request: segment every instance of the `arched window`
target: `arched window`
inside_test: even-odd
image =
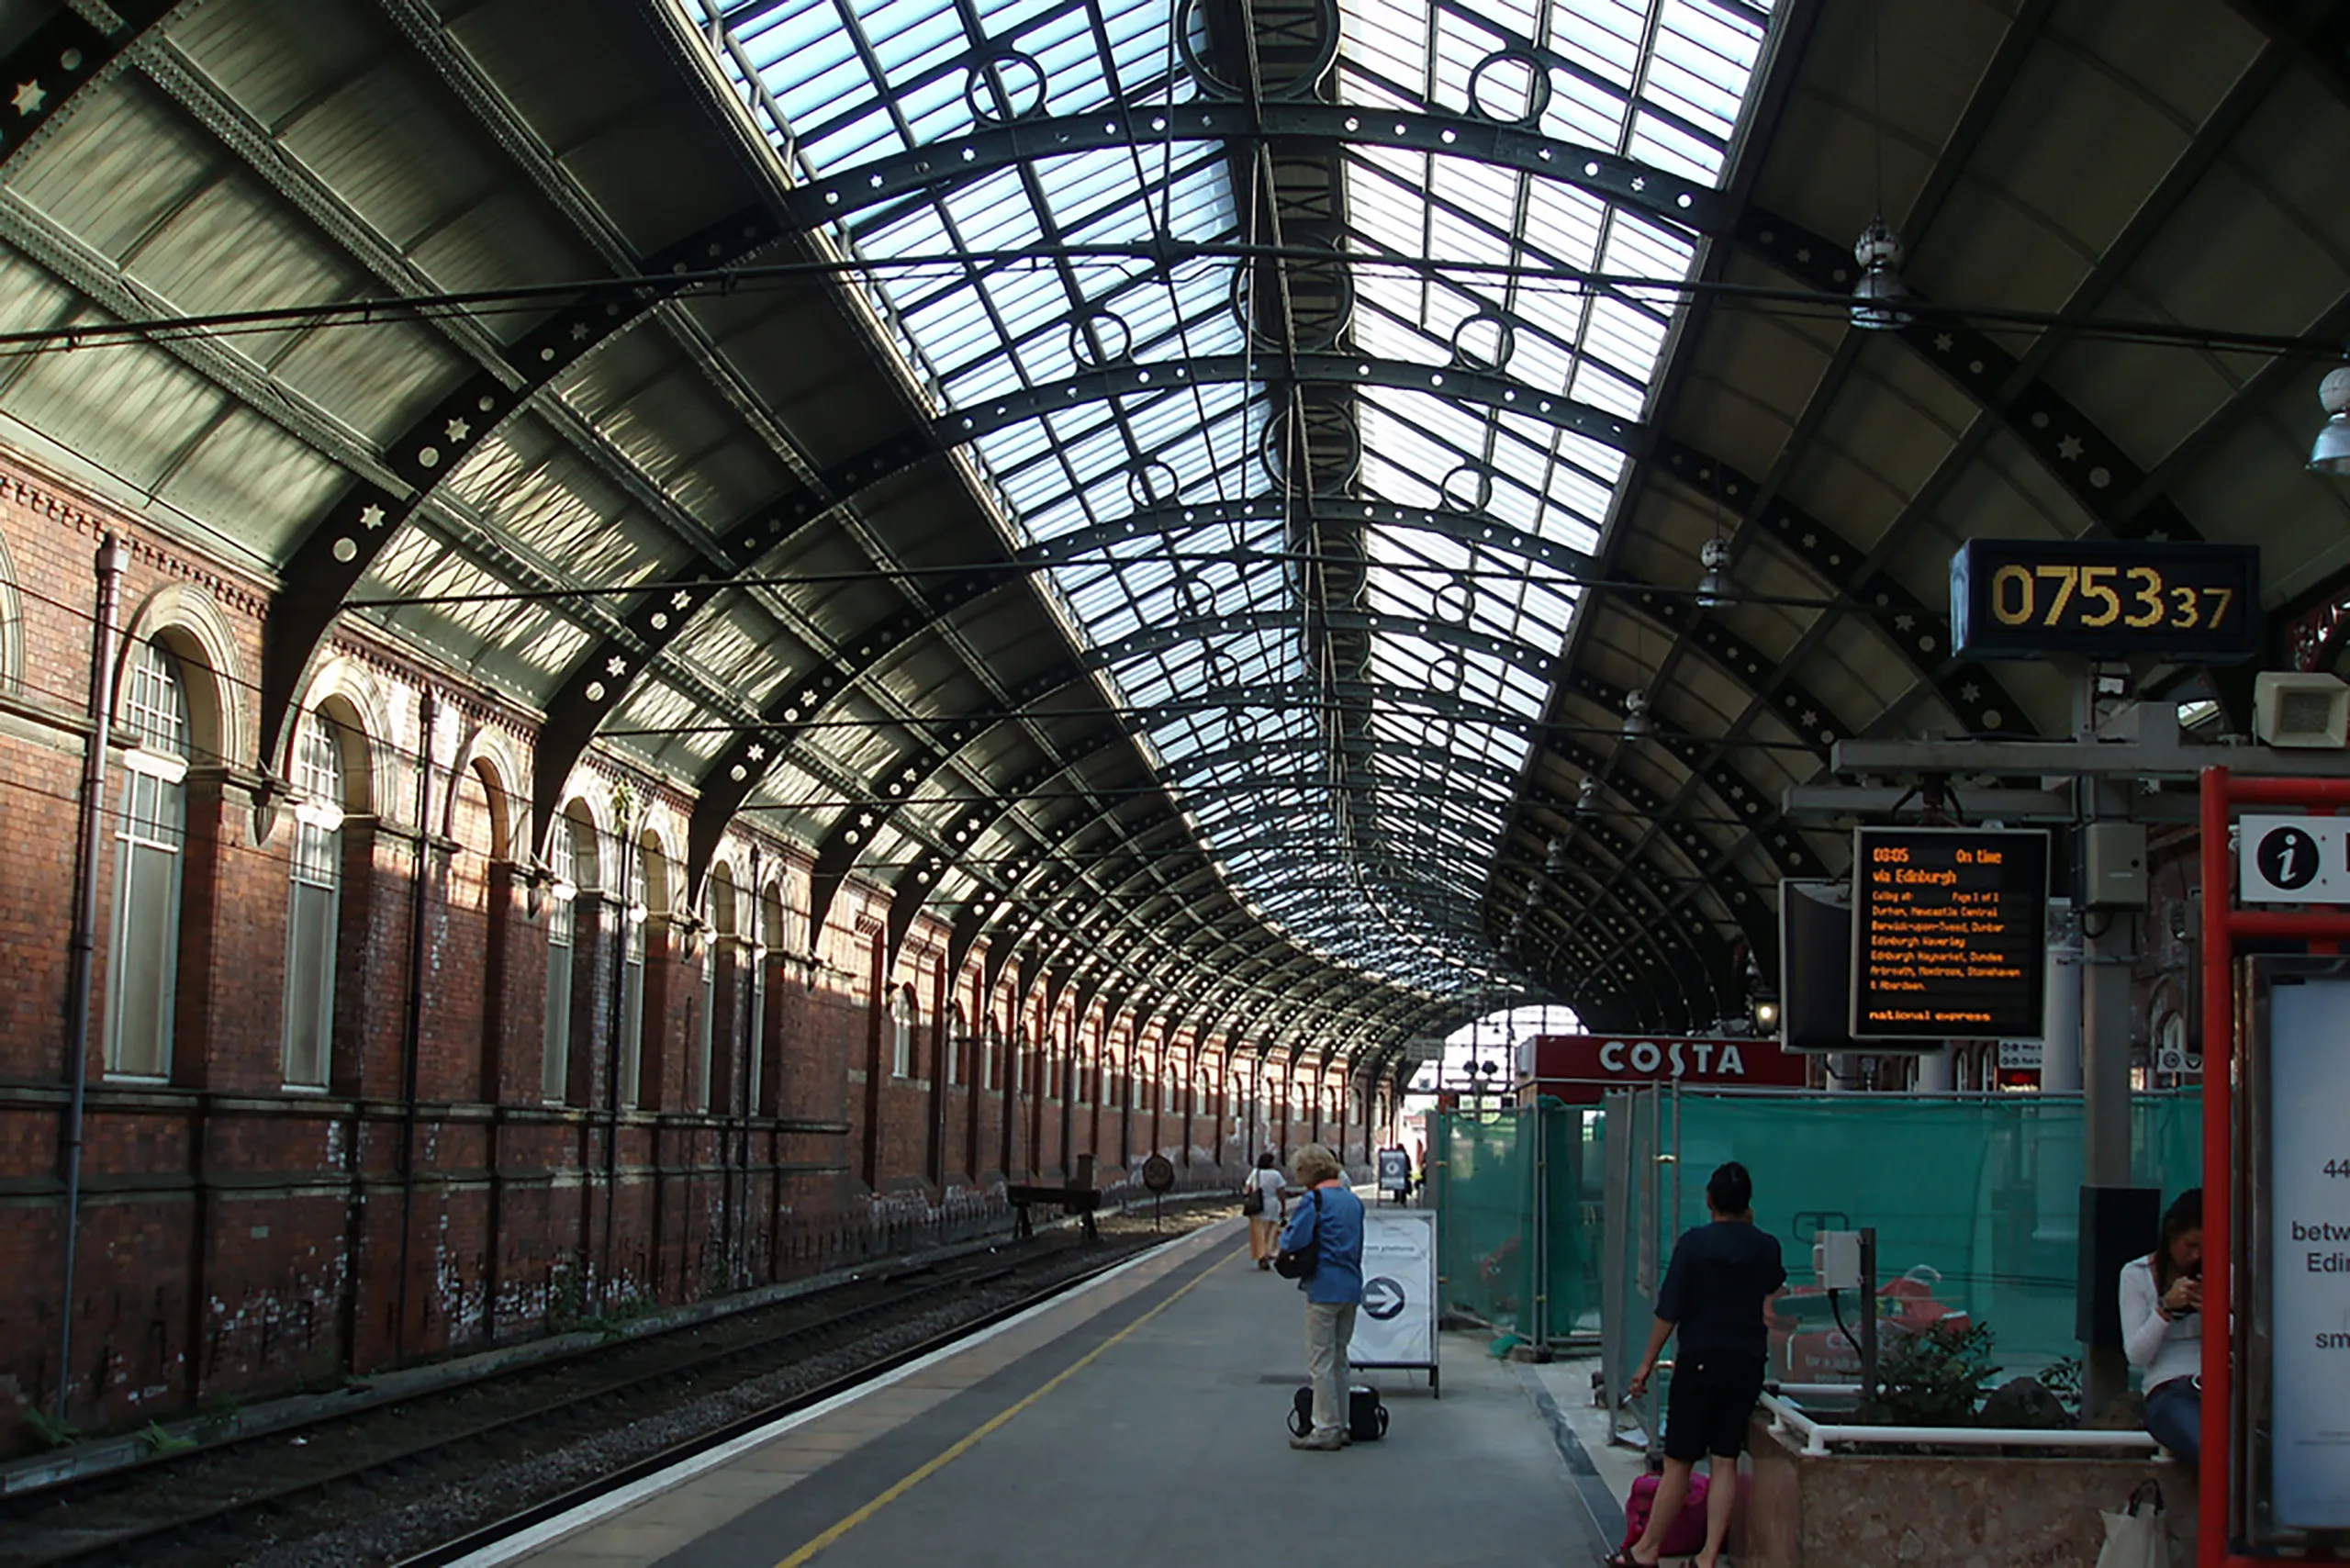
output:
[[[746,1047],[749,1067],[748,1103],[755,1114],[763,1105],[765,1029],[769,967],[777,962],[782,947],[786,913],[779,890],[772,884],[761,897],[753,949],[750,1018]]]
[[[736,928],[735,899],[731,869],[722,859],[714,864],[706,888],[711,916],[703,945],[696,1039],[697,1078],[694,1091],[696,1108],[706,1112],[711,1108],[717,956],[720,938],[733,935]]]
[[[14,567],[4,538],[0,538],[0,690],[16,690],[21,688],[23,675],[22,619]]]
[[[917,994],[912,984],[901,988],[893,1001],[891,1011],[892,1040],[892,1076],[901,1079],[912,1078],[915,1069],[915,1035],[919,1024],[920,1009]]]
[[[284,1081],[288,1087],[323,1090],[328,1086],[330,1065],[345,788],[341,747],[331,719],[315,710],[302,720],[296,739],[291,779],[297,795],[292,840],[283,1057]]]
[[[631,857],[628,895],[621,922],[622,954],[620,1036],[619,1045],[620,1102],[623,1107],[634,1107],[640,1100],[643,1049],[645,924],[656,875],[653,864],[658,854],[657,843],[648,833],[640,841]]]
[[[557,816],[549,839],[548,866],[554,877],[548,911],[548,960],[542,1092],[546,1102],[559,1103],[567,1098],[569,1084],[576,895],[582,887],[592,887],[597,879],[593,833],[582,833],[574,813]]]
[[[132,656],[122,726],[134,744],[126,756],[127,797],[118,825],[117,887],[107,1058],[108,1071],[131,1078],[167,1079],[170,1075],[185,812],[185,780],[191,743],[188,701],[178,660],[162,646],[148,641]]]

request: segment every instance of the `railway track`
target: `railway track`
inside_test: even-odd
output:
[[[893,1272],[720,1319],[656,1333],[360,1410],[62,1485],[0,1505],[0,1568],[91,1563],[172,1566],[283,1561],[440,1564],[603,1492],[845,1390],[1061,1293],[1146,1250],[1148,1233],[1081,1249],[1053,1237],[987,1256]],[[369,1544],[326,1544],[356,1532]]]

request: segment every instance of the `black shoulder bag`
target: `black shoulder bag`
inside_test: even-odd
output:
[[[1319,1237],[1318,1233],[1321,1210],[1320,1192],[1317,1186],[1313,1193],[1315,1223],[1304,1246],[1297,1249],[1281,1249],[1274,1259],[1274,1271],[1282,1277],[1301,1281],[1311,1278],[1318,1267]]]

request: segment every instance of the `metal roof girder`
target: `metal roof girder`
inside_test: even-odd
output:
[[[1247,104],[1196,99],[1187,104],[1141,108],[1114,106],[1080,114],[1024,119],[851,165],[787,192],[783,208],[789,222],[806,230],[841,222],[854,214],[917,195],[941,196],[1010,166],[1088,152],[1213,142],[1259,142],[1404,150],[1471,160],[1587,189],[1610,202],[1694,232],[1717,232],[1726,224],[1719,193],[1704,184],[1607,151],[1552,139],[1478,117],[1305,102]],[[1164,246],[1173,260],[1185,249],[1178,241]]]

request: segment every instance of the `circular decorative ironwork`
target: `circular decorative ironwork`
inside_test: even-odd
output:
[[[1341,36],[1338,0],[1315,0],[1311,52],[1293,64],[1287,59],[1262,62],[1261,95],[1277,102],[1311,97],[1336,61]],[[1187,0],[1174,35],[1183,65],[1195,81],[1203,98],[1234,100],[1245,97],[1245,84],[1225,80],[1203,57],[1203,48],[1208,43],[1206,14],[1202,0]]]
[[[1528,129],[1537,126],[1548,108],[1553,90],[1547,63],[1530,49],[1512,44],[1489,54],[1473,68],[1467,86],[1471,112],[1478,118],[1496,123]]]
[[[1277,306],[1287,310],[1289,329],[1298,350],[1312,353],[1334,347],[1350,325],[1357,297],[1348,262],[1334,244],[1326,241],[1301,241],[1326,252],[1314,259],[1281,262],[1258,261],[1234,269],[1229,302],[1232,315],[1253,346],[1262,349],[1284,347],[1278,322],[1259,319],[1257,286],[1260,271],[1270,281],[1276,267],[1285,268],[1284,286],[1276,291]]]
[[[1116,310],[1102,307],[1073,319],[1069,329],[1072,358],[1081,369],[1102,369],[1124,364],[1131,359],[1133,342],[1131,327]]]
[[[1495,373],[1504,372],[1515,353],[1516,338],[1515,323],[1493,309],[1481,309],[1457,322],[1449,338],[1452,364],[1462,369]]]
[[[1441,621],[1466,623],[1476,603],[1476,591],[1471,579],[1464,574],[1458,574],[1437,589],[1434,598],[1434,618]]]
[[[976,124],[987,125],[1028,119],[1043,113],[1046,106],[1046,75],[1042,66],[1031,56],[1018,50],[1002,50],[972,64],[967,73],[963,96]]]
[[[1136,510],[1146,510],[1171,504],[1177,498],[1180,487],[1179,477],[1171,465],[1162,460],[1148,459],[1134,466],[1127,472],[1126,484],[1129,497]]]
[[[1438,489],[1449,506],[1462,511],[1482,512],[1489,507],[1493,493],[1493,477],[1490,471],[1480,465],[1465,463],[1456,466],[1446,476]]]
[[[1363,453],[1360,426],[1345,406],[1336,403],[1307,403],[1301,412],[1294,405],[1283,406],[1261,429],[1259,453],[1270,477],[1293,494],[1337,495],[1360,473]],[[1301,454],[1303,461],[1292,465],[1292,454]]]

